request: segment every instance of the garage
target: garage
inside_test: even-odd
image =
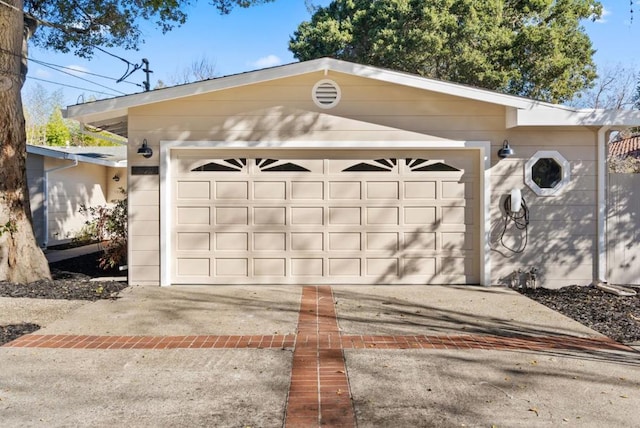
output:
[[[192,148],[171,150],[168,177],[170,181],[169,201],[171,226],[167,242],[171,249],[172,270],[169,274],[172,284],[474,284],[480,282],[480,163],[478,150],[395,150],[311,149],[307,150],[265,149],[236,150]]]

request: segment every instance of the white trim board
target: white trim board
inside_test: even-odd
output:
[[[481,238],[479,259],[480,263],[480,284],[486,286],[491,285],[490,239],[490,199],[491,195],[490,176],[491,161],[490,157],[491,145],[490,141],[425,141],[381,142],[367,143],[367,146],[362,146],[362,142],[345,141],[341,142],[329,142],[325,141],[307,142],[236,142],[232,143],[221,141],[160,141],[160,249],[162,247],[160,267],[160,286],[171,286],[172,247],[171,230],[173,222],[171,206],[171,172],[170,163],[172,150],[197,149],[247,149],[280,148],[306,150],[325,150],[329,148],[358,150],[377,149],[381,148],[402,150],[407,149],[474,149],[479,150],[480,165],[480,234]]]

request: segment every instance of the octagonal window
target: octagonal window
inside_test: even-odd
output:
[[[541,188],[553,188],[562,180],[562,167],[554,158],[542,158],[535,162],[532,168],[531,175],[532,173],[532,180]]]
[[[538,196],[549,196],[554,194],[567,184],[570,178],[570,166],[568,161],[559,153],[555,151],[539,151],[525,164],[525,182]]]

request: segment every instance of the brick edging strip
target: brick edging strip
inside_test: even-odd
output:
[[[586,351],[601,350],[637,352],[634,348],[606,338],[583,338],[559,336],[536,337],[518,336],[514,337],[473,335],[451,336],[440,335],[396,336],[341,335],[337,333],[321,333],[313,335],[298,332],[298,334],[282,335],[228,335],[166,336],[101,336],[79,335],[48,335],[28,334],[1,346],[6,348],[97,349],[209,349],[215,348],[232,349],[254,349],[291,348],[295,346],[309,346],[310,341],[317,342],[319,349],[407,349],[498,350],[530,350],[534,351],[557,350],[571,350]]]
[[[285,418],[285,428],[299,427],[325,426],[355,427],[355,417],[346,370],[331,287],[327,286],[303,287],[299,314],[297,339],[294,350],[292,371]]]

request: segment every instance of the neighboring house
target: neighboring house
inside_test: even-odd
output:
[[[127,189],[126,158],[126,147],[60,147],[27,145],[27,174],[34,231],[38,244],[43,248],[68,242],[79,233],[88,217],[80,212],[80,206],[92,207],[105,205],[124,196],[119,189]]]
[[[627,157],[640,158],[640,135],[635,135],[633,136],[619,139],[614,141],[609,144],[609,155],[619,157]]]
[[[580,110],[378,68],[325,58],[68,107],[67,117],[129,138],[129,281],[133,284],[484,284],[509,284],[524,277],[547,287],[589,283],[607,276],[606,211],[606,144],[610,132],[640,124],[640,113],[629,111]],[[516,215],[506,215],[511,189],[514,203],[519,189],[527,205],[528,224],[519,205]]]

